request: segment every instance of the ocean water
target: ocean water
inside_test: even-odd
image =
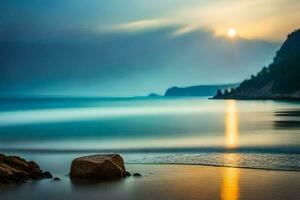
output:
[[[205,98],[70,98],[21,97],[17,98],[0,98],[0,152],[20,155],[28,159],[36,160],[42,167],[60,174],[66,173],[71,160],[78,156],[97,153],[117,152],[124,156],[126,163],[153,164],[186,164],[222,166],[300,171],[300,102],[274,101],[246,101],[224,100],[209,100]]]

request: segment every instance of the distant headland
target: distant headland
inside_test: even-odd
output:
[[[239,82],[234,84],[226,84],[206,85],[200,85],[185,87],[172,87],[167,89],[163,95],[158,94],[154,93],[150,93],[147,97],[152,98],[174,97],[213,97],[217,92],[219,90],[225,91],[236,88],[239,86]]]
[[[186,87],[172,87],[168,89],[167,90],[164,95],[164,96],[168,97],[185,96],[214,96],[218,90],[227,90],[229,89],[238,87],[239,84],[222,84],[218,85],[202,85]]]

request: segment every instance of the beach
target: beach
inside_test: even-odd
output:
[[[130,177],[123,180],[111,182],[72,182],[67,175],[68,171],[65,171],[61,181],[45,180],[31,182],[24,184],[7,186],[0,188],[0,199],[42,199],[48,200],[61,199],[74,199],[78,200],[89,199],[144,199],[142,200],[161,199],[169,200],[178,199],[200,199],[207,200],[212,199],[233,200],[244,199],[263,200],[268,199],[277,200],[287,199],[294,200],[299,199],[300,193],[299,189],[300,177],[300,173],[296,171],[262,170],[256,169],[247,169],[223,167],[217,167],[193,165],[148,164],[126,164],[128,171],[141,173],[143,177]]]

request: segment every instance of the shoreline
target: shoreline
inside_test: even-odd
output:
[[[174,152],[146,152],[123,152],[113,151],[119,154],[125,159],[125,164],[152,165],[175,165],[198,166],[225,167],[245,169],[252,169],[272,171],[289,171],[300,172],[300,166],[298,162],[300,158],[300,154],[290,154],[278,153],[274,154],[264,153],[251,153],[229,152],[180,152],[182,153]],[[25,158],[29,160],[34,160],[40,164],[42,168],[46,169],[50,172],[62,167],[64,168],[68,167],[72,160],[78,157],[89,155],[113,153],[110,151],[106,152],[100,151],[69,151],[63,152],[61,151],[57,152],[49,151],[51,152],[28,151],[0,151],[1,152],[8,155],[17,155]],[[52,163],[55,160],[57,164]]]
[[[263,170],[268,171],[274,171],[291,172],[300,172],[300,169],[294,169],[296,170],[290,169],[278,169],[262,168],[256,167],[258,168],[252,167],[235,166],[223,165],[216,165],[202,164],[184,163],[127,163],[125,162],[126,165],[167,165],[184,166],[194,166],[209,167],[226,168],[243,169]]]

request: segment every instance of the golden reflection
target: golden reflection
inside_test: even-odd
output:
[[[239,188],[239,178],[240,174],[239,173],[239,169],[235,168],[224,168],[223,177],[222,187],[221,192],[221,200],[238,200],[239,198],[240,193]]]
[[[225,144],[226,148],[236,148],[238,145],[238,140],[239,130],[238,126],[239,122],[238,117],[238,111],[236,105],[236,101],[234,100],[229,100],[227,101],[226,102],[226,106],[225,125]]]
[[[223,179],[222,183],[221,192],[220,197],[221,195],[221,200],[238,200],[240,195],[239,179],[240,175],[240,169],[236,168],[223,168]],[[239,158],[239,155],[237,154],[225,154],[224,157],[224,162],[230,162],[232,165],[233,163],[231,162],[237,162]]]

